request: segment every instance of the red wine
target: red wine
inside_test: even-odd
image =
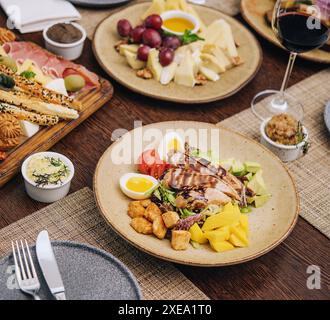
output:
[[[279,16],[277,24],[278,30],[278,36],[283,45],[291,52],[300,53],[306,52],[317,48],[323,45],[327,41],[329,33],[328,27],[321,22],[318,18],[314,17],[311,18],[310,16],[303,13],[291,12],[293,13],[286,13],[280,16]],[[320,25],[320,28],[309,28],[310,18],[313,19],[313,26]]]

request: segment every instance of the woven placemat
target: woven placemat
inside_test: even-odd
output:
[[[11,240],[25,238],[27,239],[29,243],[34,243],[39,232],[44,229],[47,229],[52,240],[66,240],[89,244],[102,249],[112,254],[125,263],[137,279],[141,287],[144,299],[151,300],[176,300],[180,299],[187,300],[191,299],[198,300],[208,300],[208,297],[203,293],[171,263],[165,262],[152,257],[139,251],[117,236],[104,221],[101,217],[95,203],[92,191],[88,188],[83,189],[70,195],[64,199],[45,208],[7,227],[0,230],[0,257],[6,255],[10,252]]]
[[[113,11],[118,10],[118,7],[107,9],[91,9],[81,8],[77,8],[81,15],[81,19],[80,23],[86,30],[89,38],[92,39],[93,35],[98,24],[104,19],[110,15]],[[205,6],[213,8],[223,12],[231,16],[238,14],[240,10],[240,0],[207,0]],[[145,2],[148,2],[144,0],[136,0],[129,3],[130,4]]]
[[[309,131],[311,147],[307,155],[293,162],[286,164],[293,176],[297,185],[301,203],[301,210],[300,215],[329,238],[330,238],[330,216],[329,212],[330,204],[330,136],[324,123],[323,114],[326,103],[330,98],[330,69],[326,69],[304,80],[288,89],[288,93],[302,102],[305,111],[304,124]],[[228,118],[218,124],[239,132],[247,136],[259,141],[260,137],[259,128],[260,122],[249,109]]]

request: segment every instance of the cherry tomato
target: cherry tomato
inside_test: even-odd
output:
[[[169,164],[168,164],[160,159],[159,155],[154,148],[143,152],[139,159],[139,163],[138,170],[143,174],[151,175],[152,176],[158,179],[162,176],[165,171],[169,168]]]

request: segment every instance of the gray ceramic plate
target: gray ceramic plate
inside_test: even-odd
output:
[[[82,7],[99,8],[103,8],[110,7],[116,5],[123,4],[128,2],[132,0],[68,0],[75,5],[82,6]]]
[[[142,295],[136,280],[128,269],[117,259],[104,251],[98,249],[87,245],[69,242],[56,241],[52,243],[54,251],[66,290],[67,299],[74,300],[138,300],[142,299]],[[0,261],[0,300],[26,300],[31,298],[22,293],[17,287],[13,264],[13,259],[11,255]],[[41,285],[40,295],[42,299],[53,299],[44,280],[35,255],[35,248],[32,246],[32,254]]]
[[[329,102],[327,104],[325,108],[324,117],[325,123],[330,133],[330,99]]]

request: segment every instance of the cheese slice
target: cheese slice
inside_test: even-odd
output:
[[[7,56],[7,54],[1,45],[0,46],[0,56]]]
[[[129,51],[133,53],[136,53],[137,54],[139,46],[140,45],[134,44],[122,44],[124,45],[120,45],[119,50],[120,55],[125,56],[125,51]]]
[[[223,73],[227,70],[226,69],[222,64],[220,64],[216,57],[210,54],[206,53],[202,53],[201,56],[202,61],[202,65],[207,67],[217,73]]]
[[[25,120],[21,120],[20,123],[21,128],[24,136],[25,136],[29,138],[36,134],[39,130],[40,129],[39,125],[33,123]]]
[[[151,49],[149,52],[147,64],[147,68],[151,71],[154,77],[157,81],[160,81],[161,76],[163,69],[159,61],[159,51],[156,49]]]
[[[144,68],[146,64],[145,62],[137,59],[137,54],[126,50],[124,52],[128,63],[134,70],[138,70]]]
[[[163,68],[161,75],[160,82],[161,84],[166,85],[170,83],[174,78],[177,67],[178,66],[176,62],[174,60],[171,64]]]
[[[166,0],[165,6],[165,10],[167,11],[176,10],[180,10],[180,4],[178,0]]]
[[[210,69],[204,66],[200,66],[199,69],[200,73],[205,76],[208,80],[213,81],[217,81],[221,78],[220,77],[217,73]]]
[[[231,59],[234,64],[237,65],[241,63],[241,62],[237,49],[236,45],[231,26],[224,20],[222,18],[218,23],[220,31],[220,32],[215,43],[217,45],[221,48],[225,50],[228,55]]]
[[[219,46],[212,44],[206,44],[203,48],[202,52],[205,53],[211,54],[216,57],[216,58],[218,62],[222,67],[222,68],[227,70],[231,68],[232,67],[232,63],[229,59],[225,53]]]
[[[44,88],[51,90],[52,90],[58,93],[62,94],[66,96],[68,96],[68,93],[65,86],[65,82],[64,79],[60,78],[58,79],[53,80],[44,86],[46,87]]]
[[[154,14],[158,14],[158,15],[162,14],[165,10],[165,0],[153,0],[152,4],[151,5],[147,10],[142,16],[142,20],[145,20],[149,15]]]
[[[195,66],[192,55],[190,51],[186,51],[185,56],[178,68],[177,67],[174,79],[175,83],[189,87],[194,87],[196,83],[196,80],[194,74]]]

